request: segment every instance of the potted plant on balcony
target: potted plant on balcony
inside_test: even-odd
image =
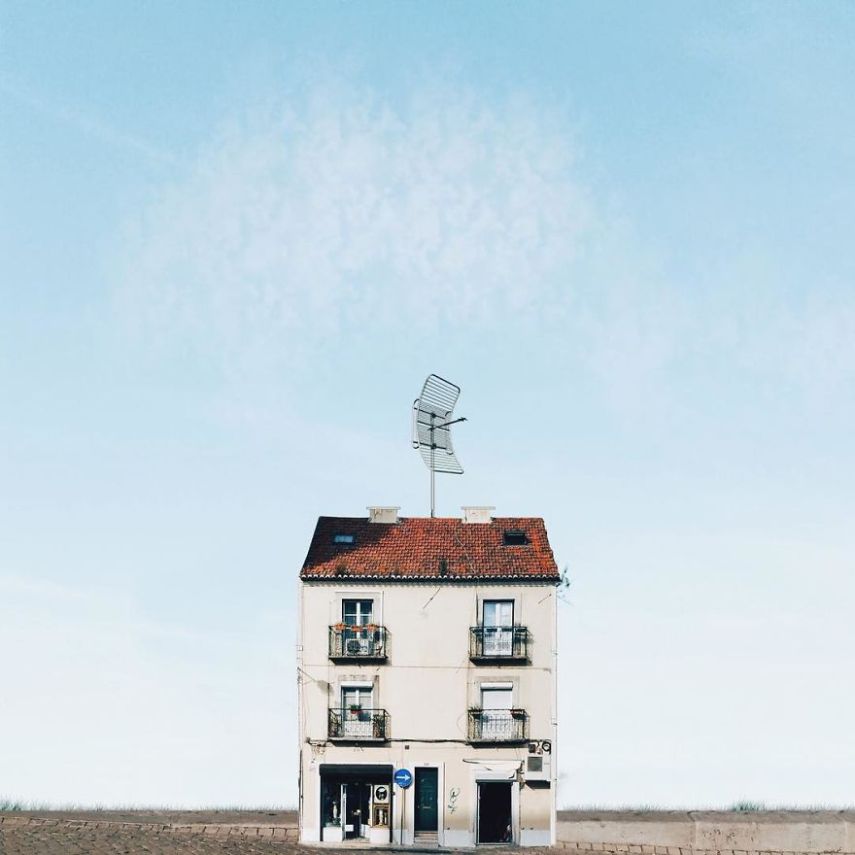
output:
[[[342,622],[337,622],[339,623],[334,624],[333,628],[335,631],[340,632],[346,629],[346,625]]]

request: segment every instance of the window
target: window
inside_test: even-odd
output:
[[[346,685],[341,688],[342,720],[342,735],[348,737],[371,737],[373,731],[372,726],[373,688],[371,684]]]
[[[503,536],[503,543],[507,546],[512,546],[525,545],[529,544],[529,539],[524,531],[516,529],[512,529],[510,530],[505,530]]]
[[[482,619],[483,631],[483,652],[485,656],[512,656],[513,650],[514,600],[484,600],[483,605]]]
[[[482,710],[490,710],[503,711],[512,709],[513,691],[512,684],[508,683],[498,684],[482,685],[481,690]]]
[[[514,622],[513,618],[514,604],[514,600],[483,600],[483,625],[486,627],[512,627]]]
[[[342,601],[342,619],[343,623],[349,626],[362,626],[373,623],[373,600],[369,599],[346,599]]]
[[[375,642],[379,637],[373,622],[373,600],[369,599],[360,600],[352,599],[342,600],[342,622],[344,626],[342,633],[342,649],[347,656],[371,656],[375,649]]]
[[[513,725],[511,712],[513,705],[513,689],[511,683],[481,684],[481,736],[485,739],[501,739],[506,738],[511,734]]]
[[[373,686],[369,684],[360,685],[346,686],[342,687],[341,691],[342,705],[343,709],[370,709],[372,705],[373,690]]]
[[[350,545],[354,544],[355,540],[355,536],[352,534],[339,533],[334,535],[333,540],[334,545]]]

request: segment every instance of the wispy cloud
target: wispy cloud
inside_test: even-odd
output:
[[[374,326],[391,321],[431,325],[436,320],[478,323],[508,312],[543,313],[548,295],[559,301],[567,283],[562,278],[590,224],[586,193],[574,176],[574,145],[567,124],[534,104],[510,100],[494,108],[462,93],[437,93],[416,98],[396,108],[367,91],[346,87],[315,88],[299,102],[282,103],[232,125],[201,153],[190,175],[164,191],[135,224],[123,276],[127,294],[158,320],[220,336],[301,329],[309,315],[316,329],[370,319]]]
[[[817,375],[828,390],[848,380],[852,367],[853,303],[843,289],[819,289],[828,295],[803,312],[804,283],[792,283],[781,259],[743,257],[744,248],[721,246],[718,270],[678,262],[654,224],[633,224],[623,216],[618,193],[589,179],[578,159],[572,117],[558,105],[507,96],[481,100],[464,91],[427,89],[400,104],[357,85],[308,86],[301,94],[249,110],[223,127],[179,179],[160,187],[150,205],[132,218],[119,252],[118,276],[125,313],[160,338],[165,329],[208,350],[240,354],[270,351],[293,360],[335,337],[353,335],[356,330],[375,338],[410,331],[496,335],[510,319],[530,321],[533,333],[551,335],[552,351],[602,379],[612,398],[633,407],[642,402],[670,369],[677,375],[702,362],[762,373],[815,391]]]
[[[175,164],[178,160],[172,153],[137,135],[125,132],[81,107],[59,103],[23,84],[4,76],[0,81],[0,93],[10,100],[52,120],[70,125],[82,133],[109,146],[120,149],[155,163]]]

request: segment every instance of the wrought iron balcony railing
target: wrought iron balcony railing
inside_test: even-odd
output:
[[[518,743],[528,741],[529,719],[527,712],[521,709],[499,710],[474,708],[469,710],[468,719],[468,741],[472,743]]]
[[[329,627],[329,658],[335,660],[364,660],[381,661],[386,659],[386,628],[375,624],[356,625],[337,624]]]
[[[496,627],[479,625],[470,628],[470,657],[473,661],[484,660],[511,661],[526,661],[528,657],[528,628],[523,626]]]
[[[342,708],[342,709],[328,709],[328,739],[333,740],[368,742],[382,742],[388,740],[388,712],[382,709]]]

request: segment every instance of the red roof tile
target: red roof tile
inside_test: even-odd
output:
[[[557,581],[559,576],[543,520],[539,518],[494,518],[489,524],[465,523],[455,518],[401,518],[396,524],[371,523],[365,518],[320,517],[300,577],[304,579],[347,577],[353,578],[428,579],[462,580],[469,579],[536,579],[540,581]],[[523,531],[529,543],[523,545],[504,545],[505,531]],[[353,535],[353,545],[335,544],[335,535]]]

